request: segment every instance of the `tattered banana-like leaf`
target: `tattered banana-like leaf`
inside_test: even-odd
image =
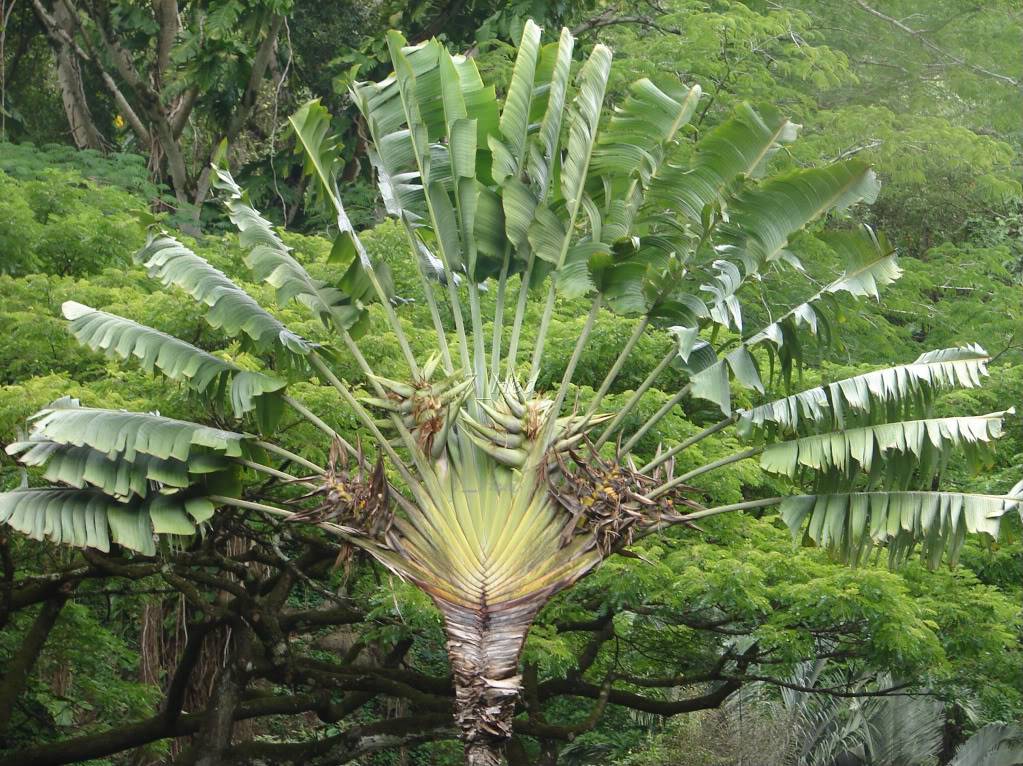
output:
[[[688,88],[667,80],[654,82],[644,77],[629,86],[629,94],[619,107],[615,108],[594,152],[590,172],[594,177],[608,177],[637,178],[645,187],[658,171],[665,158],[665,149],[675,138],[694,113],[702,92],[698,85]]]
[[[534,96],[536,73],[540,49],[541,29],[530,19],[523,29],[512,74],[499,120],[499,130],[505,151],[495,155],[495,161],[499,163],[494,172],[496,178],[518,177],[526,161],[530,121],[530,113]]]
[[[127,319],[68,300],[62,306],[62,312],[69,321],[71,331],[78,341],[89,347],[123,359],[136,359],[146,371],[158,370],[172,380],[179,381],[213,401],[229,406],[236,419],[254,411],[262,431],[272,430],[281,407],[280,398],[286,383],[280,379],[257,372],[243,370],[234,364],[170,335]]]
[[[261,348],[276,350],[301,357],[308,354],[313,345],[290,330],[263,308],[247,293],[236,285],[225,275],[171,236],[151,237],[145,247],[135,255],[135,261],[145,266],[151,275],[168,285],[172,284],[184,290],[197,301],[208,306],[206,318],[210,325],[234,337],[245,336]]]
[[[919,548],[923,559],[929,566],[936,567],[945,555],[955,564],[967,533],[982,533],[994,538],[998,534],[1001,517],[1008,512],[1020,509],[1020,500],[1008,497],[947,492],[861,492],[795,496],[784,499],[780,509],[780,514],[797,539],[804,536],[849,563],[863,561],[875,546],[887,547],[890,564],[894,566],[906,560],[915,548]]]
[[[856,466],[869,473],[876,461],[884,459],[889,452],[924,460],[930,452],[936,460],[948,446],[985,444],[1001,436],[1004,416],[1014,412],[1010,410],[977,416],[947,417],[879,424],[808,436],[767,445],[761,456],[761,468],[794,477],[802,467],[820,471],[832,468],[848,474]]]
[[[155,539],[160,535],[180,536],[194,534],[197,525],[211,516],[215,506],[203,497],[178,495],[154,495],[146,499],[120,502],[97,490],[47,487],[20,489],[0,494],[0,524],[5,524],[37,540],[47,539],[55,543],[96,549],[108,553],[112,542],[145,555],[154,555],[156,551]]]
[[[33,416],[32,439],[44,439],[60,444],[89,447],[117,458],[132,461],[139,453],[162,459],[173,458],[180,461],[187,461],[194,451],[210,450],[230,457],[241,457],[248,453],[247,435],[212,427],[168,418],[153,414],[80,407],[76,400],[66,399],[54,403]]]
[[[51,482],[59,482],[79,489],[92,486],[118,499],[126,500],[134,496],[145,498],[159,487],[183,489],[205,480],[210,475],[229,471],[232,464],[226,456],[208,452],[196,452],[187,459],[161,458],[142,453],[129,460],[117,455],[112,459],[107,453],[85,446],[75,446],[39,438],[11,443],[6,449],[7,454],[14,456],[24,465],[32,467],[45,467],[44,479]]]
[[[269,222],[250,205],[247,198],[228,171],[214,167],[215,187],[224,193],[224,203],[231,219],[240,232],[240,244],[249,251],[244,260],[256,278],[276,288],[278,301],[283,305],[294,298],[312,311],[329,328],[332,324],[340,330],[350,330],[366,317],[366,310],[361,301],[370,299],[372,292],[364,289],[356,295],[347,294],[338,287],[313,278],[291,254],[291,249],[284,244]],[[360,261],[354,257],[340,283],[350,285],[365,282]]]
[[[389,213],[404,220],[411,230],[427,229],[414,237],[425,236],[432,242],[416,244],[434,249],[446,272],[466,269],[480,279],[476,262],[475,215],[483,183],[489,180],[491,162],[489,141],[497,132],[497,99],[492,87],[484,85],[472,59],[448,54],[436,40],[410,47],[396,31],[387,38],[396,74],[378,83],[357,83],[352,91],[353,99],[365,118],[374,144],[371,159],[377,172],[381,193]],[[501,266],[488,263],[484,271],[494,271]],[[497,255],[492,248],[483,248],[485,255]],[[445,274],[442,282],[453,278]]]
[[[793,394],[739,413],[739,432],[746,436],[768,424],[774,425],[781,433],[795,433],[801,424],[839,428],[843,428],[847,413],[865,415],[883,407],[900,406],[905,412],[921,411],[937,392],[955,387],[974,388],[980,386],[982,376],[987,375],[988,354],[979,345],[973,345],[927,352],[912,363],[869,372]]]
[[[791,122],[774,109],[762,109],[759,113],[745,103],[737,109],[735,115],[712,130],[695,145],[693,159],[689,166],[668,166],[650,186],[647,201],[661,207],[666,205],[682,214],[692,223],[702,226],[704,221],[704,209],[723,200],[726,191],[738,177],[756,178],[762,175],[772,155],[785,144],[794,141],[800,126]]]
[[[828,232],[819,237],[841,255],[848,265],[846,271],[826,285],[808,300],[794,307],[769,325],[746,340],[745,344],[750,347],[767,342],[772,343],[779,353],[783,355],[787,336],[791,337],[793,330],[805,325],[813,335],[818,335],[821,313],[820,303],[825,297],[845,293],[857,297],[880,298],[880,289],[896,281],[902,275],[896,256],[883,235],[877,235],[868,227],[864,227],[859,232]]]
[[[561,195],[569,207],[580,205],[593,152],[596,144],[598,127],[611,64],[611,51],[604,46],[597,44],[577,76],[577,93],[570,111],[568,140],[566,144],[560,175]]]
[[[567,28],[562,28],[557,45],[548,45],[543,48],[538,71],[546,74],[537,76],[537,86],[534,90],[534,111],[539,117],[539,127],[536,144],[531,147],[526,169],[532,186],[536,191],[538,200],[545,201],[554,178],[555,168],[560,159],[558,151],[570,77],[574,45],[574,39]]]
[[[819,168],[806,169],[771,178],[755,188],[744,189],[728,203],[729,222],[722,225],[719,244],[714,251],[721,256],[711,263],[714,277],[700,286],[701,290],[710,293],[710,317],[720,325],[742,331],[740,306],[735,294],[749,277],[783,256],[790,237],[827,212],[843,210],[860,201],[873,203],[880,187],[872,168],[860,161],[852,160]],[[836,283],[829,292],[852,291],[867,288],[870,273],[882,273],[882,283],[891,271],[876,264],[869,270],[861,272],[861,280]],[[733,261],[743,264],[741,269]]]
[[[858,202],[874,203],[881,186],[870,166],[860,160],[848,160],[823,167],[798,170],[770,178],[758,186],[742,190],[728,203],[729,223],[724,226],[723,238],[739,250],[748,270],[756,270],[760,265],[778,259],[791,236],[828,211],[841,211]]]
[[[330,198],[336,194],[335,183],[341,169],[342,157],[336,136],[331,133],[330,115],[317,98],[306,103],[294,114],[289,117],[289,123],[297,138],[296,153],[304,157],[304,173],[313,179],[315,194],[325,200],[328,207],[331,205]]]

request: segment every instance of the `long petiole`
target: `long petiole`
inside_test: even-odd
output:
[[[500,367],[502,351],[504,312],[504,302],[511,257],[511,246],[509,242],[505,248],[505,252],[497,288],[491,352],[491,371],[492,377],[491,384],[496,385],[500,376]]]
[[[784,500],[782,496],[762,499],[746,501],[738,503],[702,509],[683,515],[667,518],[660,522],[644,529],[636,538],[639,539],[658,532],[681,523],[689,522],[726,513],[756,509],[780,504]]]
[[[429,496],[423,486],[416,479],[365,408],[354,396],[351,392],[323,362],[314,352],[309,357],[311,363],[315,370],[325,378],[339,393],[344,401],[353,411],[365,427],[370,430],[379,445],[387,454],[404,480],[410,488],[425,496]]]
[[[506,365],[509,380],[514,377],[522,325],[528,300],[529,285],[535,260],[534,252],[530,251],[527,261],[526,268],[521,278],[515,314],[513,322]]]
[[[621,425],[659,376],[676,357],[678,352],[672,348],[648,375],[639,388],[635,390],[629,399],[604,430],[595,444],[596,449],[602,447]]]
[[[207,498],[216,505],[226,505],[259,512],[286,519],[294,517],[296,512],[290,511],[266,504],[218,495],[212,495]],[[349,538],[354,531],[330,522],[319,522],[314,525],[339,536]]]
[[[691,479],[708,472],[755,456],[763,452],[763,447],[755,447],[725,457],[694,469],[660,486],[647,495],[652,499],[660,496]]]
[[[548,414],[548,419],[545,425],[545,437],[549,438],[559,415],[569,388],[570,383],[576,367],[593,328],[601,305],[601,297],[599,292],[593,301],[588,316],[563,376],[556,399]]]
[[[639,322],[597,391],[593,400],[584,415],[584,420],[588,420],[597,410],[603,398],[613,384],[638,341],[649,324],[649,318],[645,316]]]
[[[685,522],[720,514],[731,512],[749,510],[776,505],[782,502],[785,499],[781,497],[773,497],[764,499],[747,501],[705,509],[681,516],[679,521]]]
[[[470,279],[468,287],[474,346],[473,353],[473,361],[476,379],[476,385],[477,397],[484,398],[488,380],[486,365],[486,355],[481,312],[479,286]]]
[[[356,454],[354,447],[331,427],[314,413],[292,397],[286,395],[283,398],[285,402],[303,417],[326,434],[333,440],[337,441],[351,454]]]
[[[621,454],[628,454],[638,441],[677,405],[688,396],[691,389],[691,384],[687,384],[662,405],[654,415],[650,418],[630,437],[621,450]]]
[[[647,464],[640,469],[640,473],[646,474],[655,469],[662,464],[681,452],[708,437],[722,430],[735,422],[735,416],[724,419],[705,429],[699,433],[687,439],[663,453]]]
[[[418,376],[419,369],[406,336],[389,298],[384,290],[374,267],[365,248],[351,224],[341,204],[336,188],[331,196],[337,214],[338,224],[341,237],[347,232],[352,239],[359,259],[376,293],[390,325],[396,336],[410,370],[412,374]]]
[[[290,483],[314,484],[307,479],[296,477],[283,471],[252,461],[241,459],[235,461],[251,469],[274,477]]]
[[[262,441],[255,441],[256,446],[302,466],[321,476],[326,474],[326,471],[321,467],[301,456],[291,452],[273,443]]]
[[[556,298],[556,287],[552,276],[540,324],[535,339],[530,372],[526,388],[527,392],[531,392],[539,375],[546,337],[552,316]]]
[[[446,373],[450,375],[454,370],[447,338],[438,306],[429,278],[421,262],[419,250],[420,245],[413,230],[407,220],[402,215],[402,222],[411,253],[417,264],[417,270],[431,316],[441,353],[442,363]]]

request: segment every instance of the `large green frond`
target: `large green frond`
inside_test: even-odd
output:
[[[703,225],[705,207],[716,204],[723,200],[726,191],[738,177],[757,177],[763,174],[769,160],[780,147],[795,140],[799,126],[791,122],[774,109],[762,109],[759,113],[747,104],[739,108],[734,116],[711,131],[696,144],[694,158],[689,166],[668,167],[650,186],[647,200],[661,207],[666,205],[677,211],[695,224]]]
[[[190,455],[189,459],[162,458],[140,453],[130,460],[85,446],[63,444],[41,438],[11,443],[5,450],[25,465],[32,467],[45,467],[44,477],[47,481],[61,483],[78,489],[90,485],[116,498],[125,499],[135,496],[143,498],[155,491],[152,481],[163,487],[183,489],[199,482],[209,475],[229,471],[232,465],[227,457],[213,453],[198,453]]]
[[[0,494],[0,524],[5,524],[37,540],[48,539],[55,543],[108,551],[112,542],[145,555],[154,555],[156,550],[155,538],[160,535],[180,536],[194,534],[197,524],[209,518],[214,507],[206,498],[175,495],[155,495],[145,500],[120,502],[97,490],[48,487],[20,489]]]
[[[1014,411],[1009,410],[977,416],[947,417],[887,423],[846,429],[838,432],[819,434],[768,444],[761,456],[761,467],[769,471],[795,477],[802,467],[820,471],[833,469],[847,475],[857,469],[870,472],[876,462],[895,454],[913,459],[905,462],[904,469],[908,470],[921,461],[935,465],[942,462],[947,448],[953,446],[969,447],[989,442],[1001,436],[1004,416]]]
[[[172,237],[160,236],[150,239],[146,246],[136,254],[135,261],[145,266],[151,275],[168,285],[174,284],[208,307],[206,318],[210,325],[234,337],[245,335],[261,348],[278,350],[300,356],[308,354],[313,345],[290,330],[263,308],[247,293],[235,284],[225,275]]]
[[[541,29],[531,20],[524,25],[511,79],[499,120],[499,129],[508,154],[513,160],[513,166],[496,168],[494,172],[496,177],[517,176],[523,167],[527,152],[527,145],[530,123],[530,114],[534,95],[536,72],[540,47]]]
[[[262,429],[271,431],[281,406],[281,393],[286,384],[282,380],[257,372],[243,370],[232,363],[211,354],[175,337],[124,318],[68,300],[62,306],[62,312],[69,321],[71,331],[80,342],[95,350],[100,350],[123,359],[135,359],[148,371],[158,370],[172,380],[180,381],[209,399],[229,405],[236,419],[254,411]]]
[[[790,237],[830,210],[842,211],[861,200],[869,204],[875,200],[880,187],[874,172],[867,164],[855,159],[823,167],[800,170],[770,178],[756,187],[741,191],[728,205],[729,222],[724,228],[724,240],[733,242],[748,270],[755,271],[760,265],[779,259]]]
[[[898,279],[902,272],[896,256],[884,237],[866,227],[860,232],[843,231],[827,233],[819,237],[843,257],[848,266],[842,274],[819,290],[814,296],[793,308],[745,341],[745,345],[752,347],[769,341],[782,356],[783,366],[791,363],[791,355],[786,356],[785,346],[788,338],[794,337],[796,329],[804,325],[812,335],[818,335],[821,323],[828,321],[822,311],[821,303],[830,296],[845,293],[857,297],[880,298],[880,289],[889,285]]]
[[[247,435],[203,425],[167,418],[152,414],[80,407],[76,399],[62,399],[34,415],[32,438],[49,440],[59,444],[78,446],[87,446],[113,457],[131,461],[140,453],[162,459],[173,458],[180,461],[188,460],[192,452],[212,451],[231,457],[241,457],[248,453]]]
[[[577,76],[577,92],[569,113],[569,131],[560,175],[561,195],[569,209],[580,204],[586,179],[597,138],[597,134],[611,63],[611,51],[604,46],[597,44]]]
[[[631,84],[628,95],[621,105],[616,107],[607,126],[602,132],[594,154],[590,171],[594,177],[619,176],[625,178],[638,178],[645,187],[664,161],[667,148],[675,139],[682,127],[687,124],[694,113],[701,94],[699,85],[688,89],[673,82],[655,83],[645,78]]]
[[[362,302],[372,298],[372,288],[362,271],[361,262],[356,257],[350,260],[340,282],[345,290],[313,278],[291,254],[291,249],[285,245],[268,221],[248,203],[247,197],[227,170],[214,168],[216,188],[224,193],[224,202],[230,218],[240,232],[240,244],[249,251],[244,260],[256,278],[276,288],[278,303],[285,304],[294,299],[306,306],[328,327],[332,325],[341,330],[350,330],[367,315]]]
[[[906,560],[918,546],[924,559],[932,567],[937,566],[945,554],[955,564],[967,533],[983,533],[993,538],[997,536],[1001,516],[1019,508],[1021,500],[1007,497],[947,492],[855,492],[795,496],[784,499],[780,509],[781,516],[797,538],[805,534],[806,538],[827,549],[843,560],[855,563],[864,560],[875,546],[887,547],[890,564],[896,565]]]
[[[990,358],[979,345],[927,352],[912,363],[866,373],[796,393],[742,412],[739,419],[740,432],[747,434],[771,424],[783,433],[793,433],[803,424],[836,428],[843,428],[846,413],[867,414],[880,407],[902,404],[907,411],[914,405],[921,406],[929,402],[936,392],[955,387],[973,388],[980,385],[981,377],[987,374],[986,365]]]

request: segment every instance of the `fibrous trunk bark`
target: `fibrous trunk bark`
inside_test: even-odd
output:
[[[542,604],[532,600],[491,605],[483,604],[475,609],[438,600],[437,604],[444,615],[447,638],[447,649],[452,670],[455,690],[455,721],[463,740],[466,766],[495,766],[503,762],[503,750],[511,737],[516,704],[521,690],[519,660],[529,628]]]

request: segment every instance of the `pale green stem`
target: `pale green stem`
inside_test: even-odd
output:
[[[295,513],[278,507],[246,500],[217,495],[210,495],[207,499],[211,502],[218,505],[228,505],[245,509],[258,511],[285,518],[292,517]]]
[[[708,437],[722,430],[735,422],[734,416],[725,419],[707,428],[695,435],[685,440],[674,447],[661,454],[639,470],[641,474],[647,474],[662,464],[681,452]]]
[[[310,480],[300,478],[266,465],[251,461],[237,458],[236,462],[258,472],[264,473],[287,482],[294,483],[311,484]]]
[[[705,509],[681,516],[680,521],[690,521],[724,513],[739,511],[750,510],[779,504],[785,499],[781,497],[774,497],[764,499],[747,501]]]
[[[373,376],[373,371],[350,335],[346,332],[343,336],[346,346],[351,352],[376,393],[380,398],[386,398],[387,395],[382,386]],[[398,415],[394,413],[389,413],[390,418],[406,447],[418,465],[420,465],[418,448],[411,434]],[[310,356],[315,356],[320,366],[319,368],[331,377],[333,386],[339,391],[343,389],[351,395],[347,388],[324,364],[321,358],[314,353]]]
[[[282,397],[286,403],[307,420],[322,431],[332,439],[338,441],[346,451],[353,455],[357,452],[354,447],[331,427],[315,414],[300,402],[289,396]]]
[[[296,513],[266,504],[218,495],[212,495],[207,498],[216,505],[226,505],[259,512],[286,519],[294,517]],[[313,525],[348,539],[354,530],[347,530],[342,526],[328,522],[320,522]]]
[[[335,186],[332,196],[332,201],[338,215],[338,223],[339,229],[343,234],[346,230],[351,236],[364,271],[369,278],[389,323],[397,338],[407,363],[413,375],[418,375],[419,369],[404,331],[376,273],[375,267],[370,259],[366,250],[346,215]]]
[[[553,277],[549,288],[544,310],[535,340],[530,371],[526,387],[527,393],[531,393],[539,376],[546,336],[552,316],[556,298],[556,288]]]
[[[763,451],[763,447],[754,447],[726,457],[692,470],[660,486],[647,496],[654,499],[693,478],[716,469],[756,456]]]
[[[486,357],[480,301],[480,297],[478,285],[470,279],[469,284],[469,296],[474,345],[473,358],[476,380],[476,386],[477,398],[484,398],[488,377],[486,367]]]
[[[601,297],[598,293],[594,299],[585,323],[564,373],[557,395],[544,427],[544,436],[541,442],[545,444],[551,435],[568,391],[575,369],[594,326],[601,304]]]
[[[449,375],[453,373],[454,369],[446,333],[436,300],[428,277],[422,267],[418,268],[423,289],[430,312],[441,353],[442,361],[445,372]]]
[[[339,393],[344,401],[353,411],[365,427],[371,432],[381,449],[385,451],[403,478],[412,490],[418,494],[428,496],[424,488],[414,476],[363,406],[350,391],[323,362],[317,354],[309,354],[311,364]],[[412,456],[416,456],[414,443],[412,449]]]
[[[684,515],[668,518],[654,525],[643,530],[636,538],[641,538],[664,530],[680,523],[690,522],[713,516],[731,512],[750,510],[777,505],[785,499],[781,497],[773,497],[764,499],[748,501],[698,510]]]
[[[262,441],[254,441],[256,445],[268,451],[302,466],[322,476],[327,472],[321,467],[301,456],[291,452],[273,443]]]
[[[412,255],[417,264],[417,270],[431,316],[441,353],[442,363],[446,373],[450,375],[454,369],[445,330],[430,280],[421,264],[418,244],[415,233],[402,215],[402,222]]]
[[[687,384],[661,406],[655,414],[643,424],[637,432],[633,434],[622,448],[620,454],[628,454],[638,441],[653,427],[678,404],[689,395],[691,388],[691,384]]]
[[[464,370],[472,370],[469,355],[469,344],[461,309],[461,305],[456,286],[454,273],[445,264],[448,296],[451,303],[453,316],[459,340],[460,361]]]
[[[622,424],[626,418],[653,384],[657,378],[677,356],[677,351],[673,348],[662,359],[619,411],[602,433],[594,447],[598,449],[604,445]]]
[[[512,328],[506,366],[508,379],[514,377],[522,325],[528,300],[529,284],[535,258],[534,252],[530,251],[527,261],[526,268],[521,277],[515,315]]]
[[[587,421],[597,411],[602,400],[616,379],[636,344],[649,324],[649,318],[645,316],[639,322],[597,391],[593,400],[583,416]]]
[[[496,385],[500,375],[500,367],[502,351],[504,312],[504,303],[509,269],[511,258],[511,247],[509,242],[506,247],[501,271],[499,277],[496,298],[491,354],[491,372],[492,376],[491,385]]]

